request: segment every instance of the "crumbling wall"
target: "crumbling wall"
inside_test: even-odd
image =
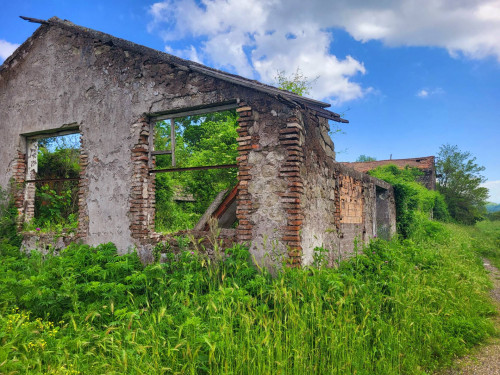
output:
[[[434,157],[429,157],[432,158],[432,164],[426,169],[421,169],[421,171],[425,174],[417,179],[420,183],[424,185],[427,189],[432,190],[436,190],[436,171],[434,161]]]
[[[395,232],[395,210],[393,190],[389,184],[371,177],[335,162],[333,144],[324,141],[324,137],[318,137],[316,133],[327,130],[328,126],[327,120],[320,118],[309,112],[302,122],[305,133],[304,154],[304,167],[302,171],[304,184],[303,213],[304,218],[301,237],[303,253],[303,263],[308,264],[313,261],[314,247],[324,247],[330,249],[329,260],[330,266],[353,253],[354,247],[354,240],[358,241],[359,245],[377,235],[377,186],[387,192],[385,196],[387,204],[383,207],[387,210],[385,218],[380,214],[380,220],[384,219],[384,226],[392,236]]]
[[[251,243],[251,251],[256,260],[264,265],[279,261],[291,255],[293,259],[295,254],[288,254],[289,246],[298,245],[299,241],[295,231],[290,231],[289,226],[295,214],[294,209],[298,205],[292,189],[298,175],[298,168],[292,160],[295,152],[293,149],[295,141],[288,137],[281,130],[288,129],[290,116],[293,114],[289,107],[274,101],[258,101],[245,103],[237,110],[239,114],[239,139],[238,176],[240,187],[238,198],[237,218],[239,219],[239,225],[237,229],[239,241]]]
[[[412,168],[417,168],[424,174],[418,178],[419,182],[424,185],[428,190],[436,190],[436,181],[435,158],[434,156],[428,156],[426,157],[399,159],[381,160],[365,162],[354,162],[350,163],[344,162],[342,164],[350,167],[360,172],[366,173],[381,166],[388,165],[394,165],[401,169],[402,169],[408,166]]]
[[[90,245],[113,241],[121,253],[137,248],[144,260],[149,258],[153,244],[160,239],[154,232],[154,175],[148,173],[149,119],[145,114],[177,109],[181,111],[202,105],[224,103],[230,100],[240,100],[238,177],[240,181],[237,212],[239,221],[237,235],[238,241],[251,243],[251,249],[257,260],[286,255],[286,243],[298,243],[297,237],[286,233],[287,221],[294,216],[283,205],[298,206],[291,195],[296,171],[287,170],[288,144],[287,135],[281,137],[277,130],[286,127],[291,114],[290,104],[243,86],[233,84],[193,71],[173,58],[171,62],[156,56],[156,52],[137,46],[128,50],[85,33],[62,27],[41,26],[14,59],[10,59],[0,73],[0,126],[3,136],[0,140],[0,183],[4,186],[13,176],[21,189],[15,197],[20,211],[25,210],[27,148],[26,141],[28,136],[74,128],[81,134],[81,164],[82,168],[79,195],[79,225],[77,237]]]
[[[29,163],[30,137],[71,129],[79,131],[81,138],[79,197],[79,225],[76,237],[91,245],[113,241],[121,253],[137,248],[143,260],[151,260],[153,246],[163,238],[154,232],[155,176],[149,172],[151,136],[149,123],[156,114],[167,111],[179,111],[230,102],[239,103],[238,156],[237,160],[239,185],[236,213],[239,223],[236,232],[237,241],[248,244],[255,259],[264,265],[287,260],[291,265],[310,264],[315,246],[332,247],[331,262],[352,252],[354,238],[366,241],[378,231],[377,221],[385,220],[385,227],[392,233],[394,225],[392,188],[387,184],[336,163],[334,146],[329,136],[327,120],[281,96],[259,92],[246,85],[218,78],[187,65],[185,61],[139,46],[106,37],[101,34],[60,24],[56,26],[41,26],[14,57],[8,60],[0,72],[0,168],[0,184],[5,187],[12,176],[17,183],[16,203],[22,214],[31,215],[30,185],[23,182],[32,175]],[[377,214],[377,202],[390,208],[387,215]]]

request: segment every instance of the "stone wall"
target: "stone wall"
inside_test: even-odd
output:
[[[354,162],[350,163],[344,162],[343,164],[352,168],[360,172],[366,173],[369,171],[381,166],[390,165],[394,165],[401,169],[408,167],[420,169],[419,170],[424,174],[417,180],[428,189],[431,190],[436,190],[436,181],[435,156],[428,156],[426,157],[399,159],[381,160],[365,162]]]
[[[265,259],[267,253],[284,254],[287,248],[280,241],[292,241],[292,235],[286,235],[287,220],[295,217],[279,204],[290,199],[294,182],[285,179],[286,170],[282,169],[286,156],[287,139],[280,138],[277,128],[286,127],[287,120],[291,115],[290,104],[248,88],[219,80],[181,66],[174,61],[170,63],[134,50],[127,50],[63,28],[42,26],[21,48],[21,52],[0,71],[0,126],[3,136],[0,140],[0,184],[5,187],[12,176],[23,190],[17,196],[17,205],[22,214],[32,214],[26,207],[27,184],[23,184],[27,175],[27,140],[42,134],[61,132],[69,126],[79,131],[82,145],[79,202],[79,226],[77,236],[83,242],[93,245],[112,241],[122,253],[136,248],[147,252],[158,238],[154,232],[154,175],[148,173],[148,118],[144,114],[186,109],[235,100],[240,100],[238,177],[241,187],[238,198],[238,213],[240,224],[237,233],[239,242],[250,242],[256,259]]]
[[[239,242],[249,242],[251,252],[257,261],[263,264],[270,264],[288,256],[288,246],[294,242],[298,243],[295,233],[290,231],[288,227],[295,203],[291,193],[293,174],[289,152],[292,145],[284,139],[279,130],[287,128],[288,120],[292,112],[287,106],[275,101],[262,99],[244,103],[238,108],[239,117],[239,137],[238,178],[241,186],[238,195],[237,216],[240,222],[237,230]]]
[[[334,146],[328,134],[328,121],[305,108],[280,96],[257,91],[249,87],[208,75],[179,63],[180,59],[159,57],[148,49],[120,47],[89,32],[80,32],[62,27],[42,26],[0,72],[0,126],[3,136],[0,140],[0,185],[5,186],[12,177],[22,189],[15,195],[19,212],[29,218],[31,193],[24,179],[33,177],[29,165],[31,148],[29,140],[43,134],[60,132],[71,127],[80,133],[82,146],[80,159],[81,169],[79,188],[79,225],[76,238],[91,245],[113,241],[121,254],[136,248],[144,261],[151,260],[153,246],[163,238],[154,232],[155,174],[149,173],[151,136],[149,122],[159,113],[181,111],[225,103],[238,103],[238,156],[237,160],[239,187],[236,212],[239,223],[235,236],[238,242],[248,243],[255,260],[266,265],[286,260],[292,266],[311,263],[314,247],[323,245],[332,247],[331,263],[337,255],[346,256],[352,251],[354,239],[366,240],[374,236],[377,226],[376,204],[377,200],[376,186],[386,190],[385,202],[392,201],[392,189],[389,185],[336,163]],[[390,211],[384,218],[390,231],[394,228],[391,204]],[[233,231],[226,239],[235,238]]]
[[[332,265],[352,254],[355,240],[362,244],[377,235],[377,225],[385,229],[389,235],[395,234],[395,210],[393,190],[388,183],[376,179],[336,162],[331,156],[334,152],[333,145],[325,142],[323,137],[318,137],[316,133],[327,130],[328,124],[326,120],[309,113],[303,120],[306,141],[303,148],[304,157],[304,166],[302,173],[304,183],[303,212],[304,217],[302,231],[303,264],[308,264],[313,261],[314,247],[324,247],[330,249],[328,264]],[[379,210],[386,210],[385,216],[381,214],[377,217],[377,188],[386,192],[385,198],[387,205],[378,207]]]

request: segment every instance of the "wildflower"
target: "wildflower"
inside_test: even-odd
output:
[[[37,226],[36,231],[41,231],[41,228],[38,228]]]
[[[385,263],[388,263],[388,261],[385,261]]]
[[[377,252],[373,251],[372,250],[372,254],[375,254]]]
[[[191,251],[191,254],[194,255],[194,251]]]

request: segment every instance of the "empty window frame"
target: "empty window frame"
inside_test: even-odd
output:
[[[187,111],[151,118],[150,141],[150,173],[156,173],[156,207],[155,224],[157,232],[173,232],[201,227],[200,220],[206,219],[208,211],[216,211],[226,196],[236,188],[237,180],[237,115],[234,109],[238,105],[234,104],[201,110]],[[235,215],[233,220],[224,220],[222,225],[231,227],[237,225]]]
[[[25,195],[25,215],[26,229],[53,232],[75,232],[78,225],[78,197],[80,166],[80,134],[76,132],[67,132],[62,134],[58,133],[30,136],[26,137],[28,153]]]

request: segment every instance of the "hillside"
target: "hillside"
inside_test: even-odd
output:
[[[496,204],[496,203],[489,202],[488,204],[487,202],[486,208],[489,214],[490,213],[500,211],[500,204]]]

